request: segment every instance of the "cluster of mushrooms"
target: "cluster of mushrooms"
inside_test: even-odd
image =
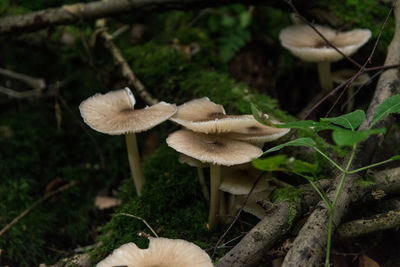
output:
[[[208,224],[211,229],[217,224],[216,213],[232,215],[236,212],[238,201],[248,194],[261,173],[253,168],[247,163],[261,155],[264,143],[275,140],[288,133],[289,129],[275,128],[258,123],[251,115],[227,115],[223,107],[210,101],[207,97],[192,100],[180,106],[163,102],[138,110],[134,109],[135,99],[131,91],[127,88],[103,94],[97,94],[82,102],[79,108],[85,123],[97,131],[112,135],[125,135],[130,167],[138,196],[140,196],[145,179],[140,164],[140,160],[135,133],[145,131],[169,119],[185,128],[169,134],[166,143],[180,153],[179,161],[197,167],[202,192],[206,200],[210,202]],[[117,249],[109,256],[98,264],[99,267],[108,266],[202,266],[206,267],[213,266],[210,257],[196,245],[180,239],[150,238],[149,249],[140,249],[133,243],[128,243]],[[282,45],[304,61],[317,62],[320,84],[324,92],[332,90],[334,81],[341,83],[354,73],[347,70],[331,74],[330,64],[343,58],[341,54],[331,47],[312,29],[307,25],[295,25],[288,27],[281,32],[279,37]],[[328,27],[316,25],[316,29],[332,44],[346,56],[353,54],[370,39],[371,31],[363,29],[340,33]],[[244,209],[257,216],[262,217],[264,212],[261,207],[255,205],[255,201],[268,195],[270,174],[264,174],[255,187],[248,204]],[[369,82],[369,76],[360,76],[352,85],[359,86]],[[203,168],[210,168],[210,191],[205,181]],[[275,124],[280,123],[271,119]]]

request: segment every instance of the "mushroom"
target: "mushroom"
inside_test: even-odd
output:
[[[117,249],[114,250],[113,253],[104,259],[95,266],[99,267],[123,266],[130,267],[148,267],[152,266],[163,267],[212,267],[213,265],[208,254],[195,244],[181,239],[155,238],[149,237],[150,242],[149,244],[149,248],[143,249],[138,248],[135,243],[128,243],[123,245]]]
[[[236,212],[237,208],[237,196],[245,196],[249,193],[257,179],[259,180],[253,190],[252,195],[266,190],[270,188],[268,180],[270,180],[271,174],[267,173],[262,174],[262,171],[256,169],[247,163],[243,165],[239,165],[232,168],[222,168],[222,181],[220,185],[219,190],[228,193],[228,209],[229,215],[233,216]],[[260,174],[262,177],[259,178]]]
[[[354,88],[357,87],[361,87],[367,84],[371,81],[371,76],[367,73],[363,73],[357,77],[349,86],[349,87],[347,91],[348,100],[348,104],[346,108],[346,113],[348,113],[353,110],[354,100],[353,102],[352,98],[354,94]],[[335,83],[340,84],[345,82],[348,80],[357,73],[357,71],[349,69],[344,69],[334,72],[332,72],[332,78]]]
[[[200,185],[201,186],[201,190],[204,197],[208,202],[210,198],[209,193],[205,180],[203,169],[204,168],[208,167],[208,165],[203,163],[200,161],[181,153],[180,154],[178,159],[181,164],[185,163],[189,165],[189,166],[196,167]]]
[[[232,132],[225,134],[226,137],[229,138],[242,141],[245,141],[263,148],[264,143],[273,141],[283,136],[289,132],[291,128],[278,128],[264,125],[255,120],[252,123],[236,129]],[[270,121],[275,124],[281,123],[275,120],[274,120]],[[263,114],[267,117],[269,115]],[[245,116],[250,116],[249,114]]]
[[[210,208],[208,222],[211,229],[216,225],[216,214],[219,208],[219,188],[221,181],[221,165],[228,166],[250,162],[253,158],[257,158],[263,153],[260,148],[245,142],[225,138],[222,136],[193,132],[188,130],[179,130],[169,135],[166,141],[168,145],[179,152],[201,161],[206,162],[210,164]]]
[[[319,80],[321,86],[325,92],[333,89],[330,67],[331,62],[340,61],[343,57],[341,54],[329,45],[310,26],[303,24],[289,26],[282,30],[279,36],[282,46],[288,49],[291,53],[305,61],[312,62],[317,62],[318,66]],[[356,52],[359,48],[367,42],[371,36],[371,31],[367,29],[360,29],[344,32],[338,32],[330,27],[315,25],[315,27],[327,40],[344,54],[349,56]]]
[[[247,134],[262,134],[266,135],[279,134],[285,135],[289,129],[282,129],[263,125],[255,120],[255,118],[251,115],[226,115],[223,107],[210,101],[208,97],[203,98],[195,99],[178,106],[178,110],[175,115],[171,117],[171,120],[193,131],[209,134],[224,133],[233,132]]]
[[[126,138],[126,144],[128,153],[128,157],[132,175],[138,196],[141,196],[141,190],[145,180],[140,164],[140,158],[137,145],[135,133],[145,131],[155,126],[168,119],[175,113],[177,109],[175,104],[169,104],[164,102],[160,102],[152,106],[142,109],[134,109],[135,99],[129,88],[113,91],[103,94],[96,94],[83,101],[79,107],[81,115],[85,123],[95,130],[104,133],[112,135],[119,135],[124,134]]]

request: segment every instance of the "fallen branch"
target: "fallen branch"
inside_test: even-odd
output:
[[[112,54],[114,61],[121,69],[122,76],[129,82],[129,84],[133,86],[136,92],[140,97],[144,101],[149,105],[153,105],[159,102],[157,99],[153,98],[139,79],[137,79],[129,65],[126,61],[118,47],[114,44],[112,36],[104,29],[99,29],[100,31],[99,36],[104,39],[104,44],[111,54]]]
[[[294,242],[293,247],[286,256],[282,266],[314,266],[318,265],[324,253],[327,240],[328,230],[328,221],[329,213],[323,202],[320,202],[303,227]],[[367,112],[367,121],[361,125],[359,129],[366,129],[372,118],[377,106],[389,97],[399,92],[400,80],[398,74],[398,70],[392,69],[384,71],[379,79],[375,93]],[[356,179],[360,177],[356,175],[349,175],[338,198],[333,219],[334,225],[339,225],[342,218],[357,194],[354,190],[356,186]],[[382,135],[372,136],[360,145],[355,156],[351,169],[355,169],[369,164],[374,153],[378,145],[382,139]],[[400,39],[400,7],[397,3],[394,8],[395,22],[395,33],[391,44],[389,45],[387,57],[385,61],[385,65],[397,64],[400,63],[400,49],[399,45]],[[331,200],[341,178],[339,174],[335,179],[333,190],[332,189],[328,195]],[[374,126],[376,127],[383,127],[385,122],[382,121]]]
[[[0,75],[17,80],[22,82],[26,84],[33,89],[40,93],[46,86],[45,80],[40,78],[35,78],[30,76],[5,69],[0,68]]]
[[[79,183],[77,181],[73,181],[68,184],[61,187],[50,193],[45,195],[41,198],[35,202],[28,208],[25,210],[2,229],[0,231],[0,236],[1,236],[14,225],[25,216],[35,208],[42,203],[48,199],[59,193],[60,193],[74,186]]]
[[[290,203],[286,202],[281,202],[276,204],[274,209],[269,213],[232,249],[221,258],[216,265],[216,267],[226,267],[231,266],[235,267],[258,266],[258,264],[267,254],[277,240],[289,230],[288,226],[289,216],[288,210]],[[378,190],[383,191],[385,195],[392,195],[400,192],[400,168],[395,168],[373,173],[377,185],[371,186],[362,186],[357,183],[353,186],[354,197],[353,201],[356,202],[361,200],[368,201],[376,200],[371,193]],[[292,206],[297,216],[301,216],[306,211],[308,207],[316,205],[320,199],[312,189],[310,185],[304,185],[299,188],[304,193],[302,197],[302,202]],[[327,183],[322,183],[323,187],[327,187]],[[313,266],[305,264],[296,266]]]
[[[114,0],[110,1],[104,0],[102,1],[95,1],[87,3],[78,3],[55,8],[50,8],[34,12],[24,15],[11,16],[0,19],[0,33],[11,33],[33,31],[54,25],[69,24],[80,22],[84,20],[91,20],[110,16],[123,13],[141,12],[146,11],[178,9],[199,8],[205,7],[220,6],[230,4],[241,3],[244,1],[234,0],[221,0],[217,1],[211,0]],[[247,4],[262,3],[263,1],[252,0],[245,3]]]
[[[337,238],[342,240],[350,238],[359,237],[368,234],[381,231],[395,228],[400,225],[400,211],[388,211],[390,212],[375,215],[371,218],[367,219],[361,219],[348,222],[341,225],[339,227],[337,230]]]

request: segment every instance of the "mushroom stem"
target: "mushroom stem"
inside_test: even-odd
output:
[[[333,81],[331,75],[331,63],[329,62],[318,62],[317,67],[318,65],[318,69],[319,81],[321,86],[324,92],[329,92],[333,90]]]
[[[205,179],[203,169],[199,167],[197,167],[197,172],[199,179],[199,181],[202,193],[205,199],[206,199],[208,203],[210,199],[210,197],[207,185],[206,186]]]
[[[145,179],[142,171],[138,149],[136,138],[136,134],[134,133],[127,133],[129,134],[125,134],[126,139],[126,143],[131,174],[136,188],[137,195],[141,197],[141,192]]]
[[[219,188],[221,181],[221,169],[219,165],[214,164],[210,164],[210,202],[209,215],[208,222],[210,229],[214,228],[216,224],[216,215],[219,209],[219,203],[220,199],[219,197],[220,193]]]

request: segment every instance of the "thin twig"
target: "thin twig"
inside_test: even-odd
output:
[[[46,86],[46,83],[44,79],[40,78],[36,78],[23,74],[12,71],[6,69],[0,68],[0,75],[8,77],[22,82],[26,84],[37,91],[38,92],[42,91]]]
[[[115,62],[121,69],[122,75],[129,83],[129,84],[133,86],[137,94],[149,105],[153,105],[159,102],[157,99],[153,98],[139,79],[135,75],[129,65],[126,61],[118,47],[113,43],[113,37],[105,30],[107,29],[102,29],[99,35],[105,41],[104,45],[109,51],[112,55]]]
[[[2,229],[0,231],[0,236],[1,236],[14,225],[25,216],[35,208],[42,203],[51,197],[68,189],[73,186],[74,186],[80,182],[77,181],[73,181],[69,183],[44,196],[35,202],[28,208],[25,210]]]
[[[154,236],[158,238],[158,235],[157,234],[149,224],[142,218],[141,217],[126,213],[119,213],[115,215],[117,216],[119,215],[131,217],[139,220],[143,222],[150,230],[154,235]]]

